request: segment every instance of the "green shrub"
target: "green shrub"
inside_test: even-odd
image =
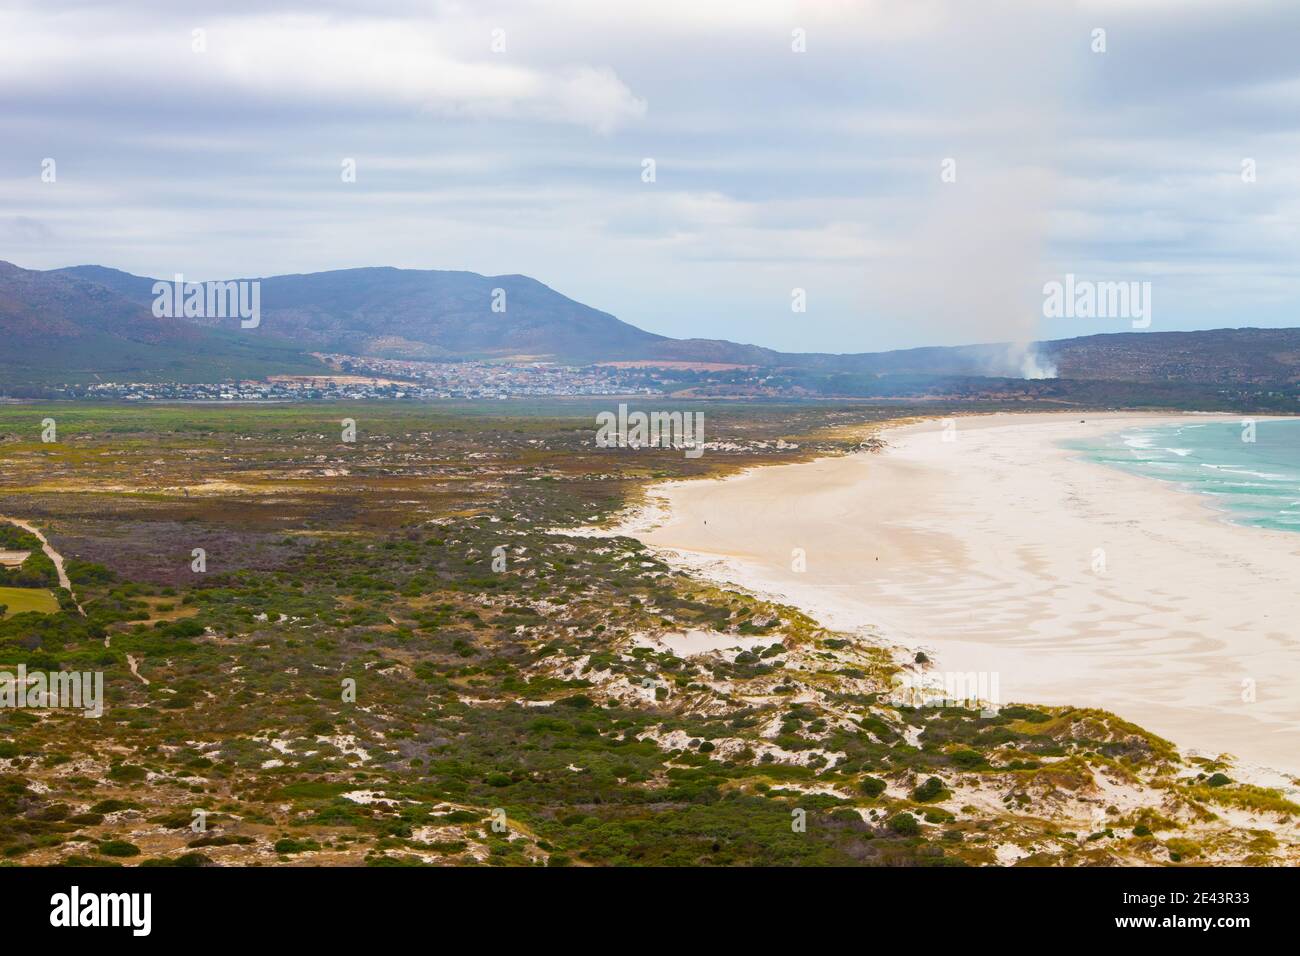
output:
[[[983,754],[969,749],[961,749],[948,754],[950,761],[957,766],[963,769],[973,769],[987,765],[987,761]]]
[[[213,865],[213,861],[202,853],[192,852],[173,858],[153,858],[141,862],[141,867],[200,867]]]
[[[130,802],[116,799],[105,799],[97,803],[90,808],[90,813],[104,814],[111,813],[130,808],[134,805]]]
[[[133,857],[141,854],[139,847],[129,842],[121,840],[109,840],[99,845],[98,852],[102,855],[116,857]]]
[[[917,819],[907,812],[901,812],[888,819],[888,827],[896,833],[903,836],[914,836],[920,833],[921,828]]]
[[[320,849],[320,845],[314,840],[299,840],[291,838],[281,838],[275,842],[274,848],[277,853],[284,854],[293,854],[303,852],[310,850]]]
[[[912,797],[917,802],[925,803],[940,799],[949,794],[940,779],[932,776],[913,790]]]
[[[1015,720],[1021,720],[1032,723],[1042,723],[1051,720],[1051,715],[1032,708],[1020,706],[1010,706],[1001,708],[999,716]]]
[[[864,776],[859,784],[859,789],[869,797],[873,798],[877,797],[886,790],[887,786],[886,781],[870,776]]]

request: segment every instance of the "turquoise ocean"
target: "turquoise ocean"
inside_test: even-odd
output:
[[[1234,523],[1300,533],[1300,418],[1278,421],[1260,420],[1255,423],[1254,442],[1242,440],[1249,435],[1242,421],[1192,421],[1170,425],[1126,427],[1093,440],[1068,442],[1065,447],[1078,451],[1088,460],[1178,485],[1185,490],[1204,495]]]

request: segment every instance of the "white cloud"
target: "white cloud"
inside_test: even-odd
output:
[[[727,337],[791,348],[851,350],[999,338],[1024,318],[1014,300],[1054,271],[1159,278],[1164,323],[1215,324],[1293,322],[1285,297],[1299,286],[1300,66],[1289,44],[1300,18],[1294,3],[1139,0],[1061,4],[956,0],[664,0],[654,3],[376,0],[363,9],[333,0],[230,0],[221,9],[157,0],[87,5],[83,0],[11,0],[0,21],[0,257],[38,268],[96,261],[145,273],[221,277],[380,264],[526,274],[656,332]],[[807,287],[811,312],[797,326],[789,322],[789,288]],[[1109,52],[1094,56],[1086,41],[1094,25],[1108,28]],[[939,184],[939,161],[958,159],[958,184]],[[1243,156],[1258,160],[1258,182],[1244,185],[1238,174]],[[39,161],[58,158],[59,183],[40,183]],[[341,158],[358,159],[357,183],[340,183]],[[658,182],[641,182],[640,160],[656,157]],[[808,52],[789,49],[794,27],[808,30]],[[207,29],[207,53],[191,52],[193,28]],[[505,30],[506,53],[491,52],[492,30]]]
[[[0,62],[0,80],[17,93],[38,96],[54,91],[51,82],[91,90],[100,85],[147,98],[152,92],[190,90],[199,102],[224,94],[282,106],[318,109],[349,108],[380,112],[396,110],[485,119],[520,119],[577,124],[606,133],[643,116],[647,107],[608,66],[577,65],[543,70],[490,51],[490,33],[484,30],[475,49],[464,43],[450,51],[434,23],[355,19],[343,21],[319,16],[264,16],[217,20],[203,25],[205,51],[195,52],[191,31],[169,23],[124,31],[121,22],[95,17],[44,23],[12,14],[0,27],[8,35],[9,49]]]

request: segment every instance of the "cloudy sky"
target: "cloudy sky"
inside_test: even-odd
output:
[[[1042,318],[1043,284],[1068,272],[1093,281],[1150,281],[1153,330],[1300,324],[1300,3],[1256,0],[654,0],[244,2],[4,0],[0,8],[0,258],[34,269],[95,262],[141,274],[209,279],[376,265],[529,274],[568,295],[661,334],[728,338],[790,350],[850,351],[1124,331],[1128,321]],[[791,311],[792,289],[806,290],[807,312]],[[44,160],[54,159],[54,182],[42,181]],[[356,161],[355,183],[343,181],[347,159]]]

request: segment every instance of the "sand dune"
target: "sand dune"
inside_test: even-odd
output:
[[[1166,484],[1079,460],[1056,443],[1133,423],[1171,421],[1171,416],[1077,415],[1004,415],[958,418],[954,441],[943,441],[943,423],[932,421],[889,431],[887,452],[758,469],[731,479],[674,483],[656,488],[669,512],[653,530],[634,532],[650,545],[718,561],[714,573],[808,609],[828,625],[847,629],[873,625],[895,640],[928,651],[939,670],[997,673],[1001,700],[1104,707],[1194,750],[1300,772],[1300,535],[1230,525],[1200,497]],[[796,572],[794,549],[803,549],[807,570]]]

